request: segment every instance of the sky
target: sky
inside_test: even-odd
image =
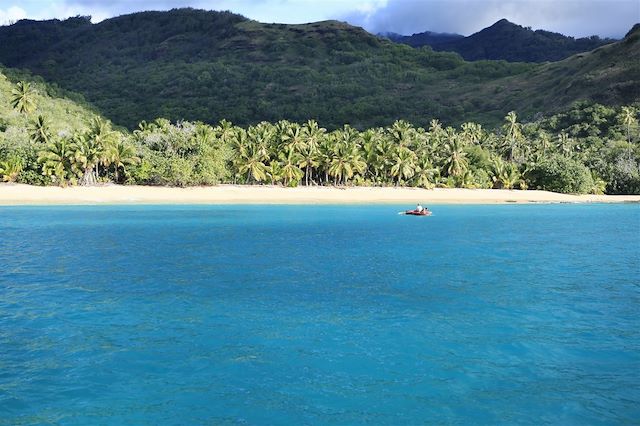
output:
[[[167,10],[178,7],[191,7],[212,10],[229,10],[262,22],[303,23],[331,19],[336,19],[363,27],[371,32],[394,32],[407,35],[424,31],[447,32],[469,35],[486,27],[503,18],[524,26],[553,31],[576,37],[593,35],[620,38],[636,23],[640,22],[640,0],[49,0],[0,0],[0,25],[7,24],[23,18],[36,19],[65,18],[78,15],[91,15],[94,23],[117,15],[146,10]]]

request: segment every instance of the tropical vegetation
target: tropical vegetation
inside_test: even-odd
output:
[[[163,118],[141,123],[133,132],[113,126],[108,120],[83,110],[91,118],[78,122],[74,128],[65,128],[47,117],[47,111],[38,105],[38,101],[51,104],[51,99],[22,80],[15,84],[5,106],[21,119],[17,125],[26,127],[27,135],[21,136],[10,125],[0,133],[0,176],[4,181],[46,185],[92,185],[105,182],[129,184],[189,186],[224,183],[284,185],[345,185],[533,189],[537,188],[568,193],[640,193],[640,150],[639,103],[615,108],[587,102],[577,103],[565,112],[531,122],[522,122],[514,110],[508,113],[500,126],[488,130],[478,123],[467,122],[456,128],[444,125],[435,118],[424,128],[400,119],[387,126],[360,130],[348,125],[332,130],[321,127],[315,119],[300,123],[283,120],[241,127],[224,120],[215,125],[188,121],[172,122]]]

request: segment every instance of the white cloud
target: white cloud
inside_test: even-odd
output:
[[[366,15],[373,13],[387,4],[388,0],[228,0],[72,0],[13,0],[16,5],[20,5],[26,12],[29,19],[50,19],[55,18],[62,19],[77,15],[91,15],[93,23],[112,17],[124,14],[148,10],[168,10],[173,8],[188,7],[199,8],[209,10],[228,10],[262,22],[295,23],[300,23],[331,19],[353,12],[357,12]]]
[[[18,20],[27,18],[27,12],[23,9],[16,6],[12,6],[5,10],[0,9],[0,25],[7,25],[12,23]]]
[[[210,10],[229,10],[262,22],[299,23],[330,19],[340,19],[365,28],[373,32],[391,31],[406,34],[428,30],[442,32],[456,32],[468,35],[492,24],[503,17],[513,22],[538,29],[545,29],[575,36],[596,35],[621,37],[635,23],[640,21],[640,0],[107,0],[0,0],[3,5],[0,11],[0,24],[24,18],[39,19],[65,18],[77,15],[91,15],[94,23],[111,17],[143,10],[168,10],[172,8],[188,6]]]
[[[476,32],[504,18],[521,25],[554,31],[574,36],[582,36],[595,35],[621,37],[636,23],[640,21],[640,0],[591,0],[587,1],[575,0],[389,0],[386,5],[371,13],[351,12],[342,18],[356,25],[360,25],[373,32],[390,31],[405,34],[427,31],[448,32],[455,32],[466,35]]]

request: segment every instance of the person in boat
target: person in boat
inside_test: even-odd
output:
[[[415,211],[420,213],[426,209],[419,203],[418,203],[416,207]]]

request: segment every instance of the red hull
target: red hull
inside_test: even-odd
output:
[[[424,210],[419,212],[420,211],[413,210],[409,210],[405,212],[406,215],[425,216],[429,216],[431,215],[431,211]]]

